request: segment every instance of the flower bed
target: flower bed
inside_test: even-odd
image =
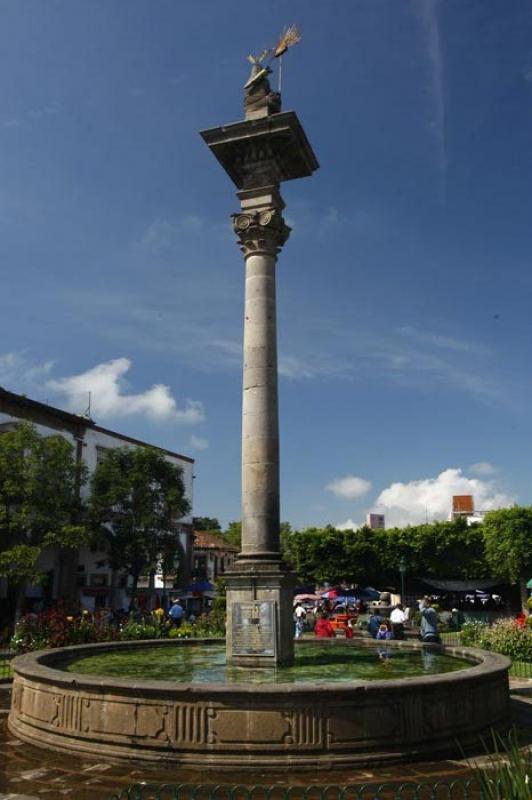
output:
[[[93,615],[85,612],[78,616],[66,615],[56,609],[39,614],[29,614],[19,620],[10,643],[10,649],[17,654],[38,650],[88,643],[127,640],[210,637],[226,635],[216,619],[212,620],[207,616],[201,617],[193,624],[185,623],[176,628],[165,615],[163,609],[157,609],[138,620],[133,618],[125,619],[119,624],[108,612]]]

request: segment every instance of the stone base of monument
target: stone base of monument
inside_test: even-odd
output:
[[[13,661],[14,679],[9,731],[25,741],[38,746],[106,759],[169,760],[177,767],[191,766],[204,769],[325,769],[431,758],[438,756],[460,757],[460,747],[482,749],[481,738],[489,742],[492,729],[502,731],[510,724],[508,658],[488,652],[461,648],[446,648],[446,653],[469,660],[471,667],[443,674],[395,680],[357,680],[345,683],[185,684],[174,681],[144,681],[91,676],[61,670],[72,658],[156,646],[176,647],[175,641],[161,640],[79,646],[19,656]],[[387,647],[410,649],[417,646],[406,642],[387,642]],[[179,647],[198,646],[198,642],[182,640]],[[204,640],[202,648],[220,643]],[[375,643],[367,642],[362,646],[375,649]],[[298,646],[314,647],[309,641]]]
[[[227,628],[226,651],[227,662],[235,665],[253,667],[271,667],[291,664],[294,659],[293,595],[294,575],[280,560],[270,560],[239,558],[231,571],[225,573],[227,592]]]

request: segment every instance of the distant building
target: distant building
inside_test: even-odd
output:
[[[108,565],[106,553],[82,546],[77,551],[64,550],[54,547],[43,551],[39,565],[47,578],[43,586],[27,587],[26,597],[38,606],[39,601],[53,602],[61,599],[79,604],[88,609],[104,606],[120,607],[128,604],[127,589],[128,577],[125,573],[114,574]],[[146,443],[100,426],[89,418],[79,416],[0,388],[0,434],[12,430],[24,420],[34,424],[39,434],[46,436],[59,434],[72,444],[76,461],[85,463],[90,476],[109,448],[146,446]],[[180,586],[175,586],[176,576],[165,576],[164,587],[162,577],[158,575],[139,581],[139,597],[149,603],[148,595],[162,589],[161,598],[165,589],[179,588],[184,590],[190,580],[192,561],[192,544],[193,458],[162,448],[156,448],[169,461],[181,467],[185,493],[191,507],[190,513],[179,521],[178,539],[182,557],[179,578]],[[5,605],[8,599],[7,581],[0,579],[0,604]],[[81,490],[82,496],[87,496],[90,490],[88,482]]]
[[[452,521],[461,518],[465,518],[468,525],[470,525],[476,522],[481,522],[484,517],[486,512],[475,509],[473,495],[455,495],[452,499],[452,509],[449,516],[449,520]]]
[[[366,523],[368,527],[374,530],[385,529],[385,515],[376,513],[368,513],[366,519]]]
[[[194,531],[192,574],[194,579],[203,580],[212,583],[233,565],[236,555],[239,551],[238,547],[229,543],[222,535],[206,531]]]

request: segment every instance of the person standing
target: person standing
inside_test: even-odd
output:
[[[405,640],[405,634],[404,627],[406,620],[406,615],[402,603],[398,603],[392,611],[390,615],[390,621],[394,639],[401,640]]]
[[[335,638],[335,632],[332,626],[327,613],[323,613],[317,617],[314,629],[314,633],[317,638]]]
[[[297,639],[301,637],[303,633],[305,624],[306,616],[306,612],[301,602],[298,602],[294,610],[295,632],[295,638]]]
[[[184,614],[184,610],[178,599],[174,599],[168,613],[175,627],[180,627],[183,619]]]
[[[419,602],[419,609],[421,613],[420,638],[422,642],[433,643],[442,643],[438,632],[438,619],[437,614],[431,603],[430,599],[426,596]]]

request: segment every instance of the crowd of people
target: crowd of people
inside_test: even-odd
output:
[[[352,639],[362,612],[360,608],[352,608],[352,613],[338,614],[338,609],[332,609],[326,604],[321,604],[309,610],[305,609],[303,603],[297,602],[294,609],[295,638],[300,639],[306,628],[313,630],[315,638],[334,638],[339,632],[347,639]],[[387,618],[378,607],[373,607],[365,623],[366,632],[375,640],[402,640],[406,638],[406,629],[410,622],[410,609],[404,607],[402,603],[397,603]],[[419,639],[427,643],[440,643],[440,637],[438,631],[438,616],[429,597],[425,596],[417,602],[420,614]]]

